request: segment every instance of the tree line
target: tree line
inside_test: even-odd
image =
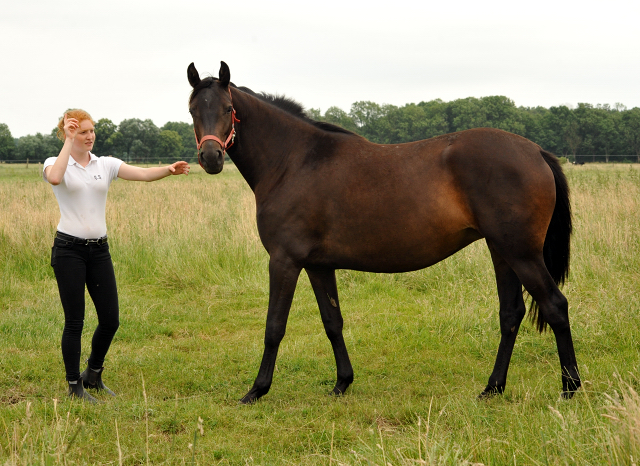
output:
[[[401,106],[381,105],[368,101],[355,102],[348,113],[337,107],[331,107],[322,115],[318,109],[312,109],[308,112],[312,118],[336,124],[359,134],[376,143],[393,144],[430,138],[439,135],[479,127],[490,127],[502,129],[525,137],[535,142],[547,150],[559,155],[640,155],[640,108],[628,109],[620,103],[612,107],[607,104],[595,106],[581,102],[575,109],[565,106],[549,107],[517,107],[511,99],[503,96],[490,96],[481,98],[472,97],[446,102],[439,99]]]
[[[127,161],[136,162],[173,161],[180,160],[193,161],[197,156],[192,124],[181,122],[169,122],[159,128],[149,119],[143,120],[134,118],[123,120],[118,126],[106,117],[95,122],[96,139],[92,152],[98,155],[112,155]],[[43,162],[46,158],[58,155],[63,144],[56,136],[57,126],[48,134],[39,133],[18,138],[13,138],[7,125],[0,123],[0,160],[7,161],[15,160],[37,162]]]
[[[574,109],[564,105],[547,108],[541,107],[517,107],[511,99],[503,96],[490,96],[481,98],[472,97],[446,102],[439,99],[397,106],[366,101],[354,102],[348,112],[336,107],[330,107],[323,115],[319,109],[311,109],[307,111],[310,118],[336,124],[363,136],[373,142],[384,144],[395,144],[419,140],[476,127],[490,127],[502,129],[525,137],[557,155],[640,155],[640,108],[627,109],[622,103],[613,106],[581,103]],[[96,141],[93,152],[99,155],[113,155],[127,161],[183,160],[194,161],[197,157],[192,124],[181,122],[169,122],[159,128],[151,120],[127,119],[117,125],[105,118],[95,123]],[[47,135],[39,134],[13,138],[6,124],[0,124],[0,160],[27,160],[37,162],[58,154],[62,144],[55,135],[56,129]]]

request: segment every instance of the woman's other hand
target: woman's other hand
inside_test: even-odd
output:
[[[70,140],[74,140],[76,136],[79,126],[78,120],[74,118],[68,118],[66,112],[64,115],[64,130],[66,139]]]

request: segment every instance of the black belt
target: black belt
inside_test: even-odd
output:
[[[100,238],[94,239],[85,239],[73,236],[57,231],[55,237],[56,238],[76,244],[80,244],[85,245],[94,244],[101,245],[107,243],[107,237],[106,235]]]

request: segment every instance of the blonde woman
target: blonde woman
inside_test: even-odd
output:
[[[119,314],[118,297],[114,272],[109,250],[105,212],[107,194],[110,183],[118,178],[134,181],[155,181],[171,175],[189,174],[190,166],[183,161],[162,167],[142,168],[129,165],[114,157],[98,157],[91,152],[95,141],[94,121],[88,113],[82,110],[69,110],[58,123],[58,136],[64,143],[58,156],[49,158],[44,162],[43,178],[52,185],[59,206],[61,217],[54,240],[50,262],[56,277],[65,318],[61,344],[69,396],[95,403],[96,399],[83,389],[88,388],[100,390],[110,395],[116,396],[102,381],[103,363],[113,338],[119,326]],[[85,310],[85,285],[97,311],[98,325],[93,335],[90,354],[86,369],[80,374],[81,340]]]

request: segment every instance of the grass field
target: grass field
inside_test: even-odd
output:
[[[385,276],[340,270],[337,282],[345,321],[345,337],[355,371],[355,382],[344,397],[327,397],[335,380],[334,360],[307,277],[301,274],[270,393],[252,406],[236,404],[252,384],[260,362],[268,296],[267,256],[257,236],[253,196],[236,169],[228,164],[220,176],[208,176],[197,166],[189,177],[174,177],[150,184],[118,181],[111,186],[107,215],[111,249],[119,285],[122,323],[105,363],[105,382],[120,395],[97,406],[68,401],[59,344],[64,319],[48,257],[59,213],[50,185],[42,181],[38,165],[22,166],[0,165],[0,465],[148,464],[153,465],[399,465],[474,464],[495,465],[636,464],[640,457],[639,335],[640,323],[640,165],[606,165],[564,166],[572,189],[575,229],[570,277],[564,288],[569,304],[574,340],[584,387],[571,401],[562,400],[559,362],[552,333],[538,334],[529,323],[523,324],[514,352],[505,395],[484,402],[476,401],[491,372],[499,340],[498,301],[490,257],[482,240],[432,268],[412,273]],[[83,343],[83,360],[88,357],[90,337],[97,321],[89,299]]]

